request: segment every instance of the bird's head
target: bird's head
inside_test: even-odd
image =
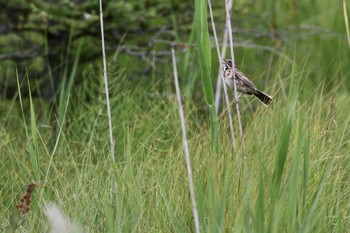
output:
[[[221,63],[225,65],[225,68],[228,68],[226,69],[230,68],[231,70],[232,66],[232,61],[229,59],[223,59]],[[234,68],[237,69],[238,69],[237,65],[235,63]]]
[[[223,59],[222,64],[223,64],[228,68],[232,68],[232,61],[229,59]]]

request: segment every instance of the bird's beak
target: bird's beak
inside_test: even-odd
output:
[[[221,63],[224,64],[228,63],[227,62],[227,60],[226,59],[222,59]]]

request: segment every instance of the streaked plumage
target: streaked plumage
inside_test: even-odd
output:
[[[223,60],[224,67],[224,71],[223,73],[224,79],[227,85],[233,88],[234,87],[234,83],[233,78],[237,79],[236,80],[236,83],[237,91],[243,93],[250,95],[254,95],[257,98],[266,106],[267,106],[271,103],[272,99],[272,97],[258,90],[252,82],[239,70],[238,69],[236,65],[235,66],[233,70],[232,68],[232,64],[231,60]]]

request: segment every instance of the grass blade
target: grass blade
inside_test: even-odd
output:
[[[29,142],[29,153],[32,166],[35,177],[35,178],[38,182],[40,180],[39,171],[38,152],[38,139],[37,130],[36,117],[30,88],[29,80],[28,79],[29,93],[30,109],[31,129],[31,142]]]
[[[346,2],[347,1],[343,0],[343,11],[345,23],[347,35],[347,38],[349,45],[350,48],[350,33],[348,20],[347,9]]]
[[[195,16],[196,34],[199,62],[200,60],[201,75],[203,87],[205,102],[209,106],[210,116],[211,138],[212,151],[216,154],[219,150],[218,125],[217,117],[215,108],[214,97],[211,80],[211,52],[210,39],[208,30],[207,13],[207,4],[206,0],[195,0]]]
[[[332,166],[333,165],[332,160],[330,160],[322,175],[322,176],[316,191],[314,194],[310,207],[304,222],[303,225],[302,231],[300,232],[309,232],[311,229],[312,224],[316,222],[311,220],[315,212],[321,195],[326,184],[326,182],[330,174]]]

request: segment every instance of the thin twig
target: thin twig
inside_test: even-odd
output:
[[[221,53],[220,55],[220,52],[219,45],[217,36],[216,31],[212,9],[211,2],[212,1],[208,0],[208,3],[210,14],[212,25],[214,35],[215,43],[217,50],[219,61],[219,74],[218,81],[219,89],[221,89],[221,84],[222,82],[219,83],[219,79],[223,81],[222,68],[222,61],[221,61],[226,52],[226,46],[223,46]],[[232,117],[232,113],[231,113],[229,96],[228,95],[226,85],[223,85],[224,92],[224,96],[226,101],[227,110],[229,118],[230,130],[231,131],[232,147],[234,148],[235,137],[234,132]],[[218,113],[219,103],[220,101],[216,102],[215,101],[216,113]],[[227,39],[227,30],[225,27],[225,31],[224,33],[226,37],[226,41]],[[220,92],[219,90],[219,95],[218,100],[220,100]],[[228,0],[231,2],[231,7],[232,5],[232,0]],[[218,91],[218,87],[217,85],[217,89]]]
[[[233,78],[234,82],[234,93],[237,116],[239,127],[240,134],[244,159],[244,167],[246,178],[246,184],[248,189],[249,183],[248,184],[249,181],[248,172],[246,151],[244,139],[243,135],[243,131],[240,114],[238,99],[237,87],[235,78]],[[235,64],[233,46],[232,32],[231,21],[229,10],[228,0],[225,0],[226,13],[228,26],[230,44],[230,48],[232,65],[232,69],[235,69]]]
[[[111,113],[109,95],[108,81],[107,74],[106,55],[105,51],[104,34],[103,17],[102,0],[100,0],[100,16],[101,36],[102,51],[103,59],[103,74],[105,87],[106,97],[106,101],[108,117],[109,126],[110,142],[111,157],[113,161],[114,164],[115,162],[115,149],[113,135],[113,129],[112,124]],[[118,192],[118,186],[116,180],[114,180],[115,184],[115,191]]]
[[[176,89],[177,99],[179,107],[179,112],[183,137],[183,141],[185,154],[186,158],[186,165],[187,169],[190,192],[191,199],[193,215],[196,232],[196,233],[200,233],[200,226],[199,222],[197,206],[195,197],[195,193],[192,175],[192,172],[190,162],[190,158],[188,142],[187,138],[186,131],[185,119],[181,100],[180,91],[178,80],[176,61],[175,52],[173,47],[171,51],[172,53],[173,69],[174,75],[175,87]]]

